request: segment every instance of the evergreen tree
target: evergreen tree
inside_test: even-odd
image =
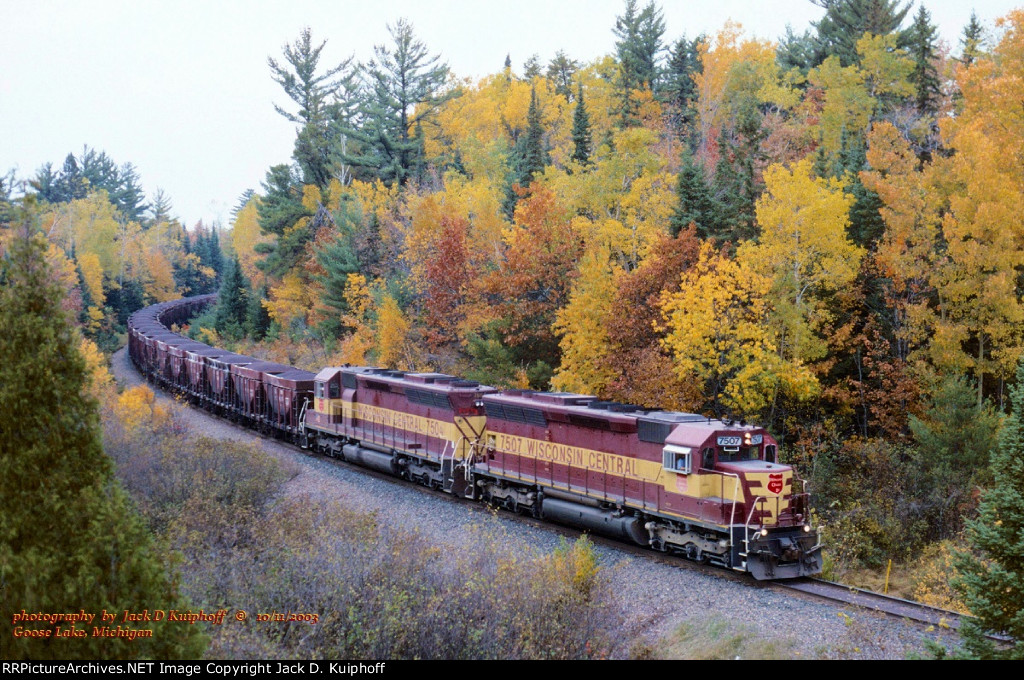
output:
[[[960,42],[961,46],[961,54],[960,61],[966,66],[971,66],[977,58],[983,54],[985,38],[984,30],[977,17],[976,13],[973,10],[968,24],[964,29]]]
[[[0,228],[6,225],[13,216],[13,195],[15,188],[19,186],[13,168],[5,175],[0,177]]]
[[[720,159],[717,165],[714,180],[714,188],[719,216],[717,220],[719,227],[718,239],[736,243],[756,236],[755,205],[762,188],[756,169],[764,156],[760,146],[765,136],[762,124],[762,115],[753,96],[748,96],[736,104],[735,128],[719,138],[719,149]]]
[[[268,298],[268,287],[264,284],[258,291],[254,291],[250,297],[246,317],[245,331],[247,335],[257,342],[264,339],[270,329],[271,321],[268,310],[263,304]]]
[[[235,340],[239,339],[244,336],[249,313],[250,286],[242,271],[237,256],[228,261],[227,269],[219,291],[217,308],[215,314],[215,327],[218,333]]]
[[[580,82],[578,89],[576,105],[573,118],[572,137],[574,148],[571,158],[582,166],[589,165],[592,143],[591,126],[585,103],[582,84]]]
[[[969,381],[958,376],[945,376],[937,382],[930,397],[928,408],[920,416],[910,415],[909,425],[916,442],[914,461],[917,486],[914,504],[925,526],[923,539],[936,540],[952,537],[961,529],[963,518],[969,508],[971,492],[988,477],[989,452],[995,444],[1000,419],[990,407],[977,405],[976,388]]]
[[[696,160],[688,147],[683,146],[682,163],[677,179],[677,192],[678,202],[670,222],[670,233],[675,236],[688,227],[690,223],[696,224],[698,236],[703,240],[720,237],[719,208],[713,196],[702,167]]]
[[[927,9],[921,5],[907,34],[908,49],[914,61],[914,68],[909,78],[915,89],[915,102],[919,111],[923,113],[934,114],[938,106],[938,100],[941,94],[939,77],[934,64],[936,56],[935,48],[937,39],[937,29],[931,21],[931,17]]]
[[[37,170],[35,177],[29,180],[29,186],[34,189],[39,200],[48,203],[54,203],[60,200],[57,184],[59,173],[54,171],[52,163],[47,162]]]
[[[340,317],[350,311],[345,295],[348,288],[348,275],[359,272],[359,264],[351,238],[357,217],[350,214],[348,204],[344,204],[335,222],[338,229],[333,239],[316,251],[316,258],[323,272],[316,277],[323,287],[324,291],[322,297],[323,303]],[[340,323],[333,324],[332,332],[340,330]]]
[[[232,214],[232,223],[236,219],[239,212],[247,205],[250,200],[255,197],[255,192],[251,189],[246,189],[239,197],[235,205],[232,209],[231,216]]]
[[[521,139],[521,147],[518,154],[519,164],[518,183],[525,188],[530,184],[537,173],[543,173],[544,169],[550,162],[547,151],[544,146],[543,133],[539,103],[535,88],[531,88],[531,98],[528,112],[526,133]]]
[[[619,66],[619,77],[616,87],[621,103],[619,111],[623,127],[639,124],[636,119],[637,105],[632,92],[638,89],[653,89],[658,77],[658,57],[663,48],[662,40],[665,30],[663,12],[652,1],[640,11],[637,0],[625,0],[624,14],[617,17],[613,32],[616,37],[616,54]]]
[[[401,18],[395,25],[388,27],[394,44],[391,48],[382,45],[374,46],[375,58],[366,65],[367,92],[360,108],[361,126],[357,127],[349,123],[342,124],[342,133],[357,143],[359,151],[339,151],[339,161],[370,171],[370,175],[390,184],[405,185],[421,156],[421,143],[411,135],[411,115],[415,111],[418,120],[431,117],[440,105],[458,94],[456,90],[444,91],[449,74],[448,66],[440,61],[439,55],[429,56],[427,47],[415,37],[412,25]]]
[[[310,29],[306,26],[294,44],[283,46],[285,65],[272,58],[267,58],[273,78],[284,90],[286,94],[300,109],[295,114],[275,104],[275,110],[290,121],[298,125],[297,137],[293,155],[303,174],[304,182],[325,188],[333,176],[331,155],[333,126],[337,119],[349,114],[357,88],[352,56],[322,73],[318,73],[321,53],[327,42],[314,47]]]
[[[138,222],[142,221],[144,214],[151,207],[143,201],[145,197],[141,185],[141,179],[136,169],[132,163],[127,163],[122,166],[117,175],[117,184],[110,190],[110,199],[120,212],[130,220]]]
[[[539,54],[532,54],[524,63],[524,79],[528,81],[540,76],[542,72],[541,67]]]
[[[221,280],[224,270],[224,258],[219,239],[219,229],[216,223],[211,227],[207,242],[208,248],[208,266],[215,272],[217,280]]]
[[[172,207],[170,199],[166,194],[163,189],[158,188],[153,199],[153,203],[150,209],[151,214],[150,223],[155,224],[162,222],[168,222],[173,219],[171,215]]]
[[[961,575],[954,584],[961,593],[968,608],[976,618],[964,620],[961,632],[967,653],[976,658],[1024,659],[1024,361],[1018,365],[1015,386],[1011,389],[1012,411],[999,433],[999,442],[991,456],[991,469],[994,476],[994,486],[983,494],[977,519],[968,523],[968,538],[974,554],[961,554],[956,565]],[[984,636],[988,633],[1001,633],[1010,637],[1012,641],[1008,647],[998,646]]]
[[[579,63],[569,58],[564,51],[559,50],[548,65],[546,76],[555,86],[555,93],[564,96],[567,103],[571,100],[572,92],[571,86],[573,78],[579,67]]]
[[[54,198],[56,202],[67,202],[86,197],[89,192],[89,185],[88,180],[81,171],[78,163],[73,154],[69,153],[65,159],[63,166],[54,183]]]
[[[814,36],[808,29],[799,35],[794,33],[791,26],[787,25],[785,36],[779,41],[776,59],[783,71],[788,71],[795,68],[804,75],[817,64],[816,57],[817,43]]]
[[[843,67],[858,64],[856,44],[865,34],[886,35],[897,31],[912,6],[912,0],[878,0],[811,0],[827,11],[821,20],[813,24],[816,31],[814,63],[810,66],[816,66],[833,54],[839,58]]]
[[[673,123],[679,136],[684,136],[692,125],[696,118],[696,108],[697,94],[694,76],[702,71],[702,65],[699,55],[698,48],[706,38],[702,35],[690,42],[684,36],[675,43],[670,50],[668,65],[657,95],[672,107]]]
[[[261,269],[269,274],[277,276],[283,275],[298,261],[311,235],[309,227],[293,228],[301,218],[311,216],[311,212],[305,208],[300,198],[301,180],[295,176],[290,166],[282,164],[270,168],[263,186],[265,193],[261,199],[258,208],[260,228],[263,233],[277,235],[275,244],[262,244],[257,251],[268,255],[260,264]]]
[[[55,283],[45,259],[46,242],[39,234],[30,238],[27,220],[22,233],[12,242],[9,258],[0,265],[0,395],[0,494],[6,506],[0,516],[0,624],[4,659],[196,658],[204,645],[197,628],[170,622],[146,622],[155,631],[152,638],[93,637],[92,630],[106,623],[76,624],[73,628],[88,631],[84,639],[14,637],[14,612],[112,611],[183,608],[164,571],[152,540],[113,474],[113,463],[102,449],[96,403],[83,393],[87,378],[87,366],[77,349],[78,339],[60,305],[63,290]],[[73,624],[33,622],[22,627],[68,631]]]

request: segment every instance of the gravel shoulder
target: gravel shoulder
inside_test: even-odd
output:
[[[946,633],[926,633],[923,628],[861,610],[844,610],[744,581],[700,572],[681,562],[679,567],[634,555],[613,546],[597,543],[596,550],[628,617],[623,639],[642,642],[653,648],[684,624],[692,631],[704,631],[696,639],[713,644],[721,637],[743,638],[758,642],[754,649],[767,649],[778,658],[808,658],[902,659],[913,653],[924,653],[924,638]],[[467,549],[483,535],[501,541],[511,551],[527,545],[543,553],[557,548],[565,534],[556,528],[538,527],[470,503],[441,498],[404,483],[376,478],[326,459],[312,457],[288,445],[258,435],[196,409],[180,407],[181,416],[194,435],[256,444],[291,468],[295,476],[285,485],[284,493],[316,502],[335,502],[353,509],[377,513],[381,521],[420,534],[434,543],[455,549]],[[112,373],[123,388],[144,382],[122,349],[112,357]],[[175,401],[159,391],[156,397],[165,402]],[[938,641],[951,645],[954,639],[947,637]]]

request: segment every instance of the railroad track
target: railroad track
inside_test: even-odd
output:
[[[959,613],[888,595],[821,579],[809,578],[802,578],[789,581],[771,582],[771,587],[801,592],[818,598],[853,606],[912,621],[937,627],[958,630],[964,615]]]

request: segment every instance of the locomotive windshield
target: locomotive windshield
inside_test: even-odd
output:
[[[749,446],[747,447],[719,447],[718,454],[718,462],[734,462],[760,459],[760,446]]]

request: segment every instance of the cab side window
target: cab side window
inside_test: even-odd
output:
[[[714,469],[714,449],[709,447],[703,449],[702,456],[702,467],[706,469]]]

